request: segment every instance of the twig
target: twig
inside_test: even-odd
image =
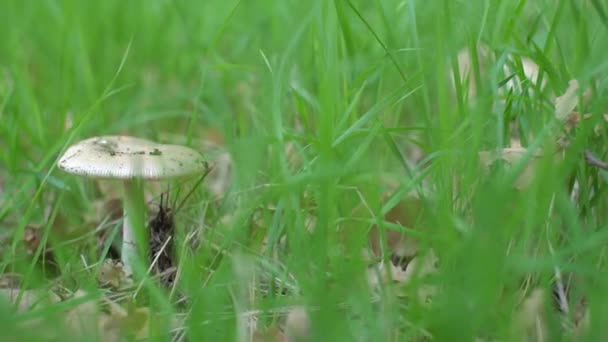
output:
[[[562,273],[558,265],[556,263],[554,266],[555,288],[555,292],[557,301],[560,311],[567,315],[569,312],[568,297],[567,299],[566,289],[563,283]],[[555,253],[552,245],[550,240],[549,233],[551,218],[553,211],[554,207],[555,195],[553,195],[549,207],[549,216],[547,220],[546,230],[547,238],[547,242],[550,254],[555,259]]]
[[[179,205],[176,207],[175,212],[176,213],[182,208],[188,198],[209,174],[212,170],[213,168],[207,165],[206,164],[204,173],[196,183],[190,190]]]
[[[585,153],[584,151],[586,161],[589,165],[597,167],[601,169],[606,170],[608,171],[608,163],[601,160],[594,156],[589,150],[585,150]]]
[[[161,248],[157,253],[147,271],[148,276],[149,275],[157,263],[160,256],[164,251],[166,247],[171,240],[171,236],[169,236],[162,246],[161,247]],[[132,298],[136,298],[144,283],[143,279],[139,284],[135,292],[132,297]]]

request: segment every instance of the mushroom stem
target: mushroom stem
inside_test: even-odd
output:
[[[146,234],[145,223],[144,194],[142,181],[138,179],[124,181],[124,191],[123,204],[124,208],[123,237],[121,257],[124,267],[125,272],[130,275],[137,267],[138,263],[146,264],[147,259],[148,241],[148,235]]]

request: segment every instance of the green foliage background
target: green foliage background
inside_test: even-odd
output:
[[[84,266],[81,254],[94,266],[99,259],[90,243],[64,243],[50,232],[55,218],[61,216],[71,238],[84,233],[83,216],[99,196],[93,183],[61,173],[54,164],[68,144],[89,136],[122,133],[200,147],[211,131],[220,132],[234,163],[228,200],[218,202],[201,186],[192,197],[187,208],[177,216],[178,230],[204,232],[199,249],[182,248],[182,278],[176,289],[189,300],[176,305],[174,296],[150,283],[141,304],[155,307],[153,332],[166,337],[167,315],[177,313],[185,316],[184,331],[190,340],[232,341],[243,336],[238,324],[248,312],[259,311],[257,325],[262,330],[279,325],[283,313],[293,304],[309,307],[313,340],[423,340],[431,335],[437,341],[485,339],[519,340],[513,327],[521,301],[536,286],[551,292],[556,267],[578,278],[571,292],[572,307],[584,295],[591,322],[583,337],[596,341],[605,337],[608,303],[605,259],[606,173],[584,164],[583,152],[586,148],[605,158],[606,127],[601,115],[606,111],[606,48],[608,44],[608,7],[599,1],[541,0],[498,1],[336,0],[116,1],[29,1],[5,0],[0,3],[0,187],[1,269],[23,275],[22,287],[80,289],[99,295],[93,270]],[[384,214],[411,192],[421,191],[425,210],[425,230],[419,230],[420,250],[432,248],[440,259],[439,273],[426,281],[440,289],[429,307],[413,299],[422,283],[392,284],[374,290],[367,282],[369,264],[362,256],[370,226],[410,233],[409,227],[383,221]],[[488,176],[481,172],[478,151],[506,148],[514,135],[525,145],[549,151],[539,162],[533,184],[518,192],[511,186],[519,171],[500,167]],[[555,153],[555,140],[561,129],[554,117],[553,97],[564,93],[570,79],[578,79],[582,89],[592,87],[592,100],[580,103],[577,111],[594,114],[572,131],[569,148]],[[466,86],[451,87],[450,72],[462,47],[476,51],[481,44],[487,45],[497,58],[482,68],[473,66],[478,95],[467,94]],[[75,302],[69,302],[17,316],[7,304],[0,326],[6,336],[38,333],[14,327],[33,316],[52,322]],[[56,254],[58,269],[41,267],[42,252],[27,257],[21,243],[27,225],[40,225]],[[506,79],[523,75],[519,57],[527,57],[539,65],[545,88],[524,81],[525,91],[504,92]],[[548,295],[545,302],[551,340],[569,337]],[[287,295],[272,287],[265,295],[258,291],[263,278],[288,287]],[[416,145],[426,154],[423,162],[415,167],[406,155]],[[285,145],[290,143],[300,163],[291,163]],[[579,181],[579,200],[570,200],[574,180]],[[316,223],[314,233],[307,232],[306,223],[312,216]],[[510,64],[516,76],[503,73],[503,64]],[[564,162],[554,165],[552,154],[562,155]],[[268,246],[260,252],[264,237]]]

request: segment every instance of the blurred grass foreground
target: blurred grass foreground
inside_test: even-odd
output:
[[[2,0],[0,10],[0,340],[323,341],[600,341],[608,339],[607,251],[608,109],[607,87],[608,5],[598,0],[428,1],[409,0],[213,1],[157,0],[152,1]],[[69,146],[86,138],[111,135],[126,135],[190,147],[202,153],[212,169],[208,175],[169,181],[143,182],[145,206],[139,206],[141,225],[150,241],[134,276],[120,263],[124,196],[120,182],[79,177],[61,171],[56,163]]]

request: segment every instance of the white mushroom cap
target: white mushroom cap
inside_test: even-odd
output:
[[[139,178],[155,180],[193,175],[204,171],[207,165],[202,155],[198,152],[190,148],[181,146],[158,144],[148,140],[125,136],[101,136],[87,139],[79,142],[69,147],[58,163],[59,168],[69,173],[97,178],[128,179]]]

